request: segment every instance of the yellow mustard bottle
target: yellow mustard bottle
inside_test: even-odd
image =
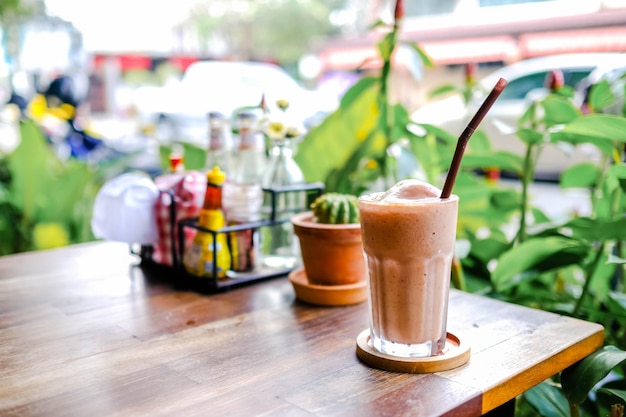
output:
[[[190,274],[201,277],[211,277],[224,278],[231,264],[231,257],[227,242],[227,235],[223,233],[214,233],[198,230],[191,246],[186,252],[183,263]],[[225,218],[222,206],[222,186],[227,176],[217,166],[207,173],[207,187],[203,207],[199,215],[198,224],[202,228],[213,231],[217,231],[225,226]]]

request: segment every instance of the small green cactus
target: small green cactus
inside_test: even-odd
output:
[[[318,223],[333,224],[344,224],[359,223],[360,217],[359,218],[358,199],[355,195],[335,193],[326,193],[317,198],[310,206]]]

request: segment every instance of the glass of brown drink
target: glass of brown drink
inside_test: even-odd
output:
[[[403,180],[386,192],[370,194],[360,197],[359,202],[363,246],[368,272],[370,315],[370,342],[373,348],[385,354],[402,357],[426,357],[442,354],[446,341],[446,330],[451,267],[455,245],[458,210],[458,196],[440,199],[441,191],[436,187],[417,180]]]

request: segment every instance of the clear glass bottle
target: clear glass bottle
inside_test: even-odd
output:
[[[224,206],[228,225],[236,225],[254,222],[261,220],[261,209],[263,201],[263,192],[261,184],[261,177],[267,163],[264,138],[262,134],[257,130],[257,119],[254,114],[245,112],[238,115],[237,120],[237,125],[239,136],[239,143],[236,160],[231,177],[232,181],[226,183],[224,187]],[[231,233],[229,237],[232,257],[232,265],[231,269],[235,272],[247,272],[254,269],[258,255],[258,231],[254,229],[247,229]]]
[[[284,269],[294,268],[301,262],[298,241],[293,232],[293,226],[290,221],[281,221],[289,218],[298,211],[306,210],[306,193],[302,191],[277,191],[282,188],[305,183],[305,178],[300,168],[293,158],[293,152],[292,145],[296,138],[273,139],[269,154],[270,158],[262,179],[263,188],[274,191],[265,194],[263,209],[263,214],[271,220],[276,220],[277,224],[262,229],[261,241],[263,264],[268,267]],[[272,194],[275,198],[272,203]]]
[[[227,121],[222,113],[216,112],[211,112],[207,114],[208,124],[208,139],[207,156],[205,166],[205,171],[210,171],[216,166],[226,173],[227,181],[232,174],[232,159],[229,136],[227,127],[228,127]]]

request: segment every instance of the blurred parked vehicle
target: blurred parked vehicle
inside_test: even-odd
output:
[[[266,104],[271,108],[280,98],[290,101],[289,112],[292,118],[297,119],[306,126],[313,126],[338,107],[338,101],[336,97],[304,88],[280,67],[267,63],[247,62],[200,61],[189,66],[179,83],[163,87],[147,87],[138,89],[134,95],[134,104],[142,120],[155,123],[160,136],[179,141],[185,141],[203,144],[207,133],[207,114],[212,111],[217,111],[230,118],[237,109],[247,106],[258,106],[264,95]]]
[[[591,86],[605,81],[608,85],[607,95],[612,95],[613,100],[607,98],[606,105],[599,109],[593,109],[593,111],[609,114],[618,115],[626,115],[625,99],[626,87],[626,62],[623,60],[616,60],[613,62],[602,64],[597,67],[584,79],[576,86],[576,95],[575,97],[583,112],[587,112],[590,110],[587,106],[588,96]]]
[[[548,74],[554,70],[561,70],[566,85],[575,88],[597,68],[613,68],[626,65],[626,54],[616,53],[582,53],[549,56],[529,59],[499,69],[479,81],[477,91],[467,104],[463,102],[463,98],[457,95],[431,102],[416,111],[412,116],[415,121],[434,125],[445,129],[453,134],[460,134],[492,88],[500,77],[508,80],[508,85],[502,93],[482,122],[480,127],[489,137],[494,149],[510,151],[522,155],[525,151],[524,143],[515,136],[517,122],[532,101],[546,96],[549,91],[545,84]],[[537,164],[536,179],[555,180],[567,166],[584,161],[593,161],[599,158],[599,151],[591,145],[582,144],[576,147],[565,144],[545,145]]]

